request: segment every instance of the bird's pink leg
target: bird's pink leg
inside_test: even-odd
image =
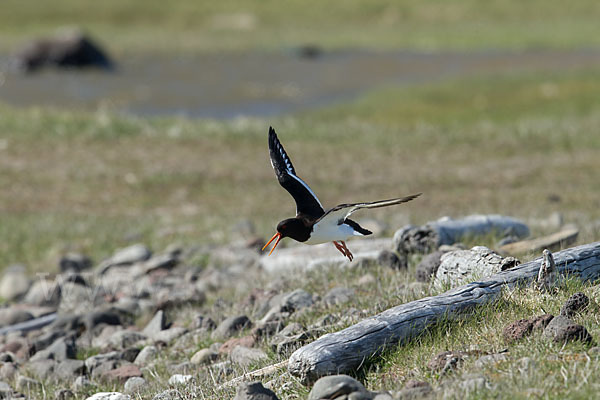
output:
[[[353,255],[347,247],[345,242],[344,241],[340,241],[344,250],[346,253],[346,255],[349,259],[351,262],[353,259]]]
[[[353,257],[352,255],[345,245],[346,244],[342,241],[340,242],[344,244],[342,245],[341,246],[338,242],[334,241],[332,242],[339,251],[346,257],[351,261],[352,261]]]
[[[343,255],[347,257],[347,255],[343,247],[336,241],[331,242],[334,244],[338,251],[340,251]]]

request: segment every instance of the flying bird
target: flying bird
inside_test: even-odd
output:
[[[288,237],[303,243],[313,245],[331,241],[340,252],[352,262],[354,256],[347,247],[345,242],[349,237],[370,235],[372,232],[362,227],[348,217],[356,211],[363,208],[380,208],[407,202],[419,197],[421,193],[400,198],[370,202],[341,204],[329,209],[325,210],[316,195],[304,181],[298,176],[290,159],[280,142],[274,129],[270,126],[268,138],[270,160],[280,185],[287,190],[294,199],[296,204],[296,217],[282,220],[277,226],[277,231],[262,249],[263,251],[276,239],[269,255],[273,253],[282,238]]]

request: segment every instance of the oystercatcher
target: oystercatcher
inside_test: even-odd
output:
[[[339,251],[352,262],[353,256],[345,242],[350,236],[363,236],[372,234],[372,232],[362,227],[356,222],[348,218],[353,213],[362,208],[379,208],[404,203],[412,200],[421,195],[421,193],[400,198],[371,202],[344,204],[338,205],[325,211],[321,203],[315,194],[305,182],[298,177],[290,159],[277,137],[275,130],[270,126],[268,139],[271,163],[281,186],[289,192],[296,202],[296,217],[282,220],[277,226],[277,231],[274,235],[262,249],[264,251],[273,240],[277,239],[269,254],[270,256],[282,238],[287,237],[306,244],[319,244],[331,241]]]

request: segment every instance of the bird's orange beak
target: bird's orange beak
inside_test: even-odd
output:
[[[277,232],[266,244],[262,249],[262,251],[263,251],[269,246],[271,242],[277,238],[277,240],[271,250],[269,254],[269,256],[271,255],[275,248],[276,248],[282,237],[281,233]]]

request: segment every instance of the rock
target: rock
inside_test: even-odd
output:
[[[252,327],[252,323],[248,317],[244,315],[239,315],[241,316],[236,316],[227,318],[217,326],[217,328],[212,332],[211,337],[214,340],[228,338],[234,335],[244,329]]]
[[[127,393],[134,394],[139,392],[145,389],[148,385],[147,381],[144,378],[140,377],[130,377],[125,383],[124,387],[124,391]]]
[[[15,376],[17,372],[17,368],[15,364],[11,362],[3,362],[0,366],[0,380],[6,380],[11,381]]]
[[[519,340],[531,333],[533,327],[533,323],[531,319],[521,319],[508,324],[503,330],[503,336],[505,341],[509,343]]]
[[[404,388],[395,394],[393,398],[395,400],[414,400],[426,398],[433,392],[431,385],[427,382],[421,381],[409,380],[406,384]]]
[[[256,343],[256,339],[253,335],[249,335],[239,338],[232,338],[228,340],[220,346],[218,352],[222,354],[229,354],[237,346],[241,346],[245,347],[250,348],[254,347]]]
[[[16,357],[19,361],[23,361],[29,358],[29,356],[32,352],[32,347],[34,348],[27,339],[23,338],[16,338],[13,340],[8,341],[5,345],[0,347],[0,354],[3,354],[0,357],[0,361],[15,361],[14,357]],[[10,359],[6,359],[6,354],[10,354]]]
[[[187,332],[187,329],[183,327],[171,327],[173,328],[166,329],[154,334],[151,338],[157,342],[169,343],[174,340],[183,335]]]
[[[544,336],[550,338],[557,343],[574,341],[578,340],[587,343],[592,343],[593,339],[586,329],[581,325],[575,323],[565,316],[561,315],[554,317],[546,327],[543,332]]]
[[[0,382],[0,398],[5,399],[11,399],[12,397],[13,391],[9,384],[5,382],[1,381]]]
[[[455,287],[473,280],[487,277],[499,272],[508,265],[504,258],[485,246],[476,246],[469,250],[458,250],[445,253],[441,257],[439,267],[433,280],[434,287],[441,289],[449,287]]]
[[[279,354],[280,354],[306,341],[311,336],[300,323],[291,323],[278,333],[269,341],[269,345]]]
[[[25,267],[21,265],[13,265],[6,268],[2,278],[0,281],[0,298],[11,301],[25,294],[29,288],[31,283],[27,276]]]
[[[166,318],[163,310],[158,310],[152,319],[145,327],[142,331],[143,334],[149,337],[153,337],[153,335],[158,333],[163,330],[167,328],[166,322]]]
[[[564,305],[562,307],[560,313],[561,316],[572,317],[579,312],[583,310],[588,306],[589,302],[589,298],[585,294],[581,292],[577,292],[568,298]]]
[[[331,399],[338,398],[344,395],[349,395],[356,392],[367,394],[369,393],[361,383],[352,377],[345,375],[333,375],[323,377],[316,381],[308,396],[308,400],[312,400]]]
[[[472,351],[447,351],[441,352],[436,355],[428,362],[427,366],[434,371],[440,371],[447,367],[455,366],[461,362],[466,358],[473,356],[478,356],[482,355],[482,351],[474,350]]]
[[[335,287],[327,292],[322,300],[324,304],[331,306],[333,305],[346,303],[353,299],[355,295],[355,291],[351,288],[339,287]]]
[[[138,332],[129,330],[121,330],[112,334],[108,341],[110,345],[114,346],[115,348],[122,349],[133,346],[139,342],[146,340],[147,336]]]
[[[156,347],[152,345],[144,347],[136,357],[134,361],[135,364],[141,366],[146,366],[156,358],[158,351]]]
[[[27,321],[33,319],[33,315],[29,312],[25,310],[12,307],[8,308],[4,308],[0,309],[0,326],[3,327]]]
[[[248,348],[241,346],[237,346],[231,351],[230,355],[232,362],[242,367],[246,368],[263,360],[269,359],[268,358],[267,354],[263,351],[259,349],[254,349]]]
[[[61,258],[59,262],[60,273],[71,272],[79,273],[92,267],[92,260],[88,257],[82,254],[76,253],[68,253]]]
[[[237,388],[236,395],[233,400],[278,400],[278,399],[274,392],[269,389],[265,388],[261,382],[242,382]]]
[[[71,282],[63,282],[61,286],[61,300],[59,304],[59,313],[64,314],[86,314],[105,301],[103,295],[103,291],[94,289]]]
[[[155,395],[152,400],[179,400],[181,399],[180,392],[176,389],[169,389]]]
[[[533,329],[536,330],[540,329],[542,330],[546,328],[546,327],[551,321],[554,317],[553,315],[549,314],[544,314],[537,317],[533,318],[532,323],[533,321]]]
[[[179,262],[179,257],[177,253],[166,253],[164,254],[156,255],[145,262],[142,268],[143,273],[148,274],[159,269],[165,269],[169,270],[175,267]]]
[[[61,289],[59,285],[49,280],[39,279],[41,280],[35,280],[27,292],[22,303],[38,306],[58,307],[61,295]]]
[[[46,66],[51,66],[59,68],[74,68],[95,67],[109,70],[113,68],[114,64],[104,50],[88,36],[78,30],[68,29],[70,30],[63,30],[54,36],[33,40],[28,43],[22,48],[11,58],[10,63],[11,69],[25,73],[30,73]]]
[[[107,272],[110,268],[118,266],[125,266],[148,260],[152,254],[148,248],[142,244],[136,244],[117,251],[111,258],[102,262],[98,267],[98,273],[101,275]]]
[[[22,375],[17,378],[16,387],[19,391],[23,392],[28,393],[39,390],[42,386],[41,382],[38,381],[34,379],[29,378],[25,376]]]
[[[54,396],[55,400],[71,400],[76,398],[75,394],[72,390],[68,389],[60,388],[62,389],[56,389],[54,393]]]
[[[27,363],[26,367],[32,374],[40,379],[44,380],[48,378],[53,375],[56,369],[58,362],[54,360],[50,359],[42,359],[37,361],[31,361]]]
[[[207,317],[201,314],[197,314],[199,315],[196,315],[192,323],[192,327],[193,329],[197,329],[205,331],[211,331],[215,329],[217,325],[216,324],[210,317]]]
[[[102,375],[105,379],[110,380],[116,380],[121,383],[125,383],[129,378],[134,377],[142,377],[142,373],[139,368],[139,367],[134,364],[125,364],[115,369],[108,371],[104,372]]]
[[[190,382],[194,379],[192,375],[173,374],[170,378],[169,377],[168,384],[172,386],[178,385],[182,385],[186,384]]]
[[[126,349],[121,352],[121,358],[126,361],[133,363],[133,362],[137,357],[139,354],[141,350],[139,348],[135,347],[131,347]]]
[[[405,257],[401,258],[394,252],[387,250],[381,250],[377,257],[377,263],[382,266],[396,270],[406,269],[408,265]]]
[[[463,376],[463,380],[459,383],[459,387],[463,390],[469,393],[475,392],[484,389],[487,385],[487,380],[484,375],[478,374],[472,374]]]
[[[210,364],[218,359],[219,353],[207,348],[198,351],[191,357],[190,361],[194,364],[206,365]]]
[[[475,361],[474,366],[479,369],[491,364],[496,364],[500,362],[508,360],[508,357],[506,353],[496,353],[494,354],[484,355],[479,358]]]
[[[120,314],[114,310],[111,309],[107,310],[96,310],[90,313],[87,313],[83,316],[82,321],[88,331],[91,331],[98,326],[102,324],[109,325],[113,325],[118,326],[123,324]]]
[[[90,390],[96,386],[85,376],[78,376],[74,381],[72,385],[72,389],[76,392],[81,392]]]
[[[85,364],[83,360],[67,359],[62,361],[56,365],[54,375],[62,380],[69,381],[73,380],[73,379],[78,376],[86,374],[86,369]]]
[[[441,251],[435,251],[431,253],[423,257],[423,258],[416,267],[416,277],[417,281],[424,282],[429,282],[435,275],[438,269],[441,262],[441,256],[445,253]]]
[[[120,352],[116,351],[100,354],[88,357],[84,362],[88,373],[92,373],[96,369],[106,362],[113,362],[113,365],[120,361],[121,361],[122,357]]]
[[[58,361],[62,361],[66,359],[72,359],[76,358],[76,353],[77,353],[74,341],[72,337],[63,337],[54,341],[49,347],[34,354],[30,359],[30,361],[34,361],[46,359],[52,359]]]
[[[301,289],[297,289],[282,297],[280,304],[283,311],[293,312],[298,311],[304,308],[312,306],[314,303],[313,298],[311,294]]]
[[[117,392],[101,392],[95,394],[90,397],[89,397],[85,400],[131,400],[131,396],[127,395]]]

